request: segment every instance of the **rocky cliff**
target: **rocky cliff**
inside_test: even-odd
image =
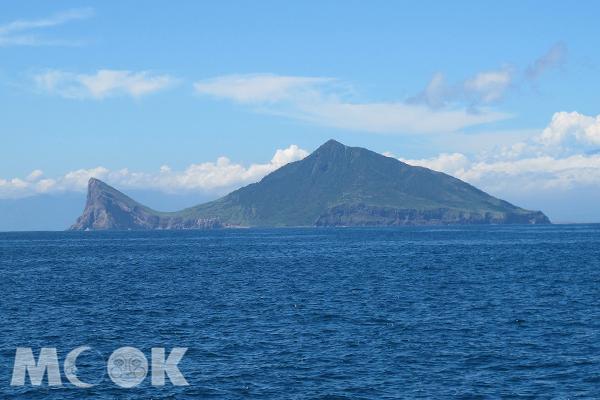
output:
[[[67,230],[130,230],[153,229],[202,229],[227,227],[217,218],[186,218],[158,212],[140,204],[113,188],[97,179],[89,179],[87,199],[83,215]]]
[[[426,225],[430,226],[449,225],[477,225],[486,224],[490,225],[511,224],[549,224],[548,218],[541,211],[533,211],[528,213],[498,212],[475,213],[448,209],[433,209],[429,210],[401,209],[387,207],[367,206],[363,204],[356,205],[342,205],[334,207],[321,214],[315,222],[315,226],[385,226]]]

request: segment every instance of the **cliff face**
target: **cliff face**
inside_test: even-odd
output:
[[[348,147],[331,139],[304,159],[284,166],[266,176],[260,181],[237,190],[217,200],[176,212],[166,213],[155,211],[133,200],[115,189],[96,179],[90,179],[85,212],[69,230],[126,229],[198,229],[232,227],[339,226],[453,225],[474,224],[546,224],[550,222],[542,212],[525,210],[488,194],[454,177],[425,168],[412,166],[362,148]]]
[[[386,207],[367,206],[363,204],[356,205],[343,205],[334,207],[321,214],[315,222],[315,226],[387,226],[424,225],[428,226],[451,225],[482,225],[517,224],[550,224],[549,219],[542,212],[534,211],[527,213],[517,213],[487,212],[482,214],[448,209],[419,210],[415,209],[401,209]]]
[[[87,200],[83,214],[68,230],[72,231],[79,230],[132,230],[155,229],[199,229],[220,228],[225,227],[218,218],[188,218],[173,216],[155,211],[136,202],[120,192],[96,179],[92,178],[88,184]]]

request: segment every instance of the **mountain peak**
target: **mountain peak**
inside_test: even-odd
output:
[[[324,143],[321,147],[326,147],[341,146],[345,147],[345,145],[344,145],[338,141],[337,141],[334,139],[330,139]]]
[[[104,186],[108,186],[108,185],[99,179],[92,177],[91,177],[88,182],[88,191],[98,189]]]
[[[347,146],[333,139],[330,139],[319,147],[317,151],[342,149],[345,149]]]
[[[88,190],[89,190],[98,186],[103,183],[102,181],[96,178],[92,177],[91,177],[88,182]]]

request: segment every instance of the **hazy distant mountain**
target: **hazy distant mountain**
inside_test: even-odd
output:
[[[546,224],[550,222],[542,212],[525,210],[490,195],[456,178],[421,167],[415,167],[362,148],[348,147],[331,139],[304,159],[284,166],[268,175],[260,181],[237,190],[217,200],[174,212],[158,212],[139,203],[99,180],[91,179],[89,183],[87,203],[83,214],[69,230],[102,229],[183,229],[228,227],[355,226],[492,224]]]
[[[81,212],[82,208],[82,204],[85,200],[85,194],[81,193],[61,193],[63,194],[53,195],[43,194],[26,198],[16,199],[0,199],[0,231],[41,231],[64,230]]]

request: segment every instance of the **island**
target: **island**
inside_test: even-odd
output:
[[[68,230],[74,231],[91,230],[207,229],[249,227],[315,227],[366,226],[377,227],[411,225],[531,224],[550,224],[549,218],[542,212],[526,210],[494,197],[457,178],[422,167],[413,166],[363,148],[346,146],[334,140],[329,140],[304,159],[288,164],[265,176],[261,181],[238,189],[221,198],[176,212],[159,212],[137,202],[114,188],[95,178],[89,180],[86,205],[83,214]]]

